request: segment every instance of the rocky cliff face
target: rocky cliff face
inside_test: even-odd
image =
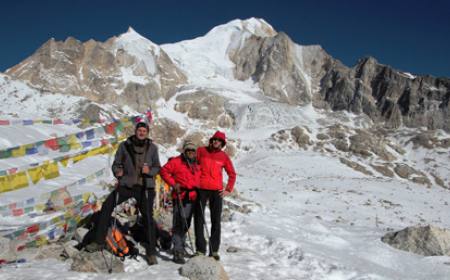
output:
[[[186,82],[186,77],[173,63],[167,54],[156,45],[138,34],[130,28],[128,32],[118,37],[114,37],[103,43],[90,40],[84,43],[70,37],[63,42],[59,42],[51,39],[40,48],[31,56],[19,64],[10,69],[6,72],[13,77],[30,83],[34,87],[46,91],[86,97],[94,102],[128,105],[134,109],[140,111],[144,110],[159,98],[169,98],[177,86]]]
[[[436,78],[429,76],[415,76],[395,70],[388,66],[380,64],[373,58],[366,58],[361,60],[352,69],[341,65],[336,65],[329,70],[322,79],[320,93],[320,98],[325,101],[332,110],[347,110],[356,114],[364,113],[371,117],[374,121],[383,122],[389,127],[397,128],[402,125],[410,127],[420,127],[424,126],[430,129],[443,129],[450,132],[449,102],[450,98],[450,78]]]
[[[265,95],[279,101],[291,104],[307,104],[311,99],[311,89],[307,78],[301,72],[296,69],[295,58],[295,46],[286,34],[280,33],[275,36],[267,38],[252,36],[245,43],[243,48],[236,52],[231,59],[236,65],[235,74],[236,78],[240,80],[246,80],[250,78],[255,82],[259,83],[262,90]]]

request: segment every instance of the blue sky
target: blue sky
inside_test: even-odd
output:
[[[351,67],[359,58],[369,55],[374,56],[381,63],[390,65],[397,69],[418,74],[427,74],[450,77],[450,1],[437,0],[421,1],[416,0],[404,1],[326,0],[308,1],[233,1],[202,1],[192,0],[176,1],[172,0],[160,1],[126,1],[82,0],[62,1],[17,0],[15,1],[2,1],[0,12],[0,36],[1,40],[0,71],[4,71],[29,56],[40,46],[51,37],[61,41],[70,35],[84,42],[91,38],[102,41],[126,31],[130,25],[138,32],[158,44],[174,42],[201,36],[215,26],[237,18],[244,19],[251,17],[263,18],[277,30],[287,33],[297,44],[320,44],[329,54]]]

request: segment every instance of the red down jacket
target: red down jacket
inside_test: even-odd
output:
[[[228,181],[226,187],[226,191],[232,192],[233,190],[236,179],[236,173],[234,169],[233,165],[230,159],[226,153],[221,150],[214,150],[207,147],[201,147],[197,149],[197,159],[200,165],[201,172],[199,188],[209,190],[223,190],[223,177],[222,173],[224,168],[228,176]]]
[[[189,165],[185,159],[183,155],[179,155],[179,156],[172,158],[161,168],[160,173],[161,176],[164,181],[171,186],[174,186],[177,182],[181,187],[181,191],[180,196],[183,200],[186,194],[186,190],[193,190],[189,192],[189,199],[192,201],[196,199],[196,195],[195,188],[199,185],[200,173],[200,168],[198,164],[194,163]],[[173,198],[177,198],[176,192],[174,190],[172,193]]]

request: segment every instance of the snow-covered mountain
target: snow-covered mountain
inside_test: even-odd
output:
[[[238,172],[237,191],[241,194],[233,203],[249,205],[250,213],[232,212],[223,226],[222,263],[232,279],[448,279],[450,257],[423,257],[393,249],[379,240],[388,231],[418,224],[430,224],[450,228],[449,206],[450,172],[448,165],[450,145],[448,105],[450,98],[450,79],[415,76],[382,65],[372,58],[361,59],[355,67],[347,67],[332,57],[320,46],[304,46],[297,44],[262,19],[251,18],[246,20],[235,20],[214,28],[202,37],[159,46],[130,28],[127,32],[104,42],[88,41],[83,43],[73,38],[60,42],[50,40],[28,58],[0,75],[0,119],[86,116],[90,117],[131,115],[151,107],[156,118],[150,133],[160,148],[162,163],[175,154],[185,137],[204,144],[216,129],[224,130],[228,136],[227,152],[232,155]],[[18,269],[8,268],[4,270],[7,278],[31,279],[37,275],[45,277],[129,279],[151,276],[156,279],[180,279],[174,263],[163,261],[156,267],[147,268],[144,263],[126,260],[126,274],[109,276],[71,273],[66,262],[47,260],[29,262]],[[43,192],[85,177],[95,170],[109,167],[111,161],[105,156],[97,156],[61,169],[61,177],[24,189],[0,194],[0,205],[24,200]],[[32,127],[16,126],[0,127],[0,142],[6,150],[23,134],[27,135],[20,144],[44,140],[50,135],[79,131],[78,127],[51,127],[40,125]],[[0,216],[0,229],[23,225],[44,217],[14,219]],[[112,179],[106,175],[93,183],[76,186],[74,194],[88,190],[104,195],[100,182]],[[29,162],[30,158],[26,156],[18,159],[0,159],[0,168],[5,169]],[[42,155],[34,155],[30,161],[43,161]]]

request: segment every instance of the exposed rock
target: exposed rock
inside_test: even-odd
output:
[[[335,139],[330,142],[337,148],[335,149],[337,149],[344,152],[348,152],[349,150],[349,145],[348,145],[346,140],[336,139]]]
[[[413,144],[413,148],[416,149],[419,147],[423,147],[427,149],[434,149],[435,139],[433,139],[433,135],[430,133],[425,132],[424,134],[423,132],[413,137],[408,141],[405,143],[407,144],[410,142],[414,143]]]
[[[19,64],[9,69],[7,73],[16,78],[29,82],[32,86],[45,91],[56,92],[63,92],[68,94],[87,97],[90,101],[122,105],[128,105],[138,111],[142,111],[152,105],[156,99],[162,97],[166,98],[170,97],[178,86],[186,83],[187,79],[171,60],[167,54],[159,47],[130,29],[127,33],[123,34],[119,38],[114,37],[103,43],[90,40],[84,43],[70,37],[63,42],[51,39],[44,44],[31,56]],[[137,56],[130,46],[137,43],[146,46],[146,52]]]
[[[81,243],[83,239],[89,230],[83,227],[78,227],[75,231],[74,238],[80,243]]]
[[[233,142],[229,140],[228,140],[224,151],[229,157],[233,157],[235,156],[237,151],[235,146]]]
[[[290,137],[286,130],[281,130],[271,135],[271,138],[279,143],[282,143],[287,141]]]
[[[432,175],[434,179],[436,184],[444,188],[445,188],[445,184],[443,180],[437,175],[433,173],[430,174]]]
[[[160,118],[157,123],[152,126],[150,130],[150,134],[153,140],[158,144],[165,146],[175,145],[177,143],[177,139],[182,137],[186,133],[183,129],[179,127],[178,123],[165,118]]]
[[[112,267],[112,272],[117,273],[124,272],[124,267],[123,263],[120,259],[116,257],[112,257],[111,253],[105,250],[91,253],[83,251],[73,257],[73,261],[71,265],[71,270],[79,272],[108,273],[109,268]],[[113,261],[111,266],[111,257]]]
[[[394,172],[386,165],[379,165],[371,164],[371,167],[375,169],[378,172],[387,177],[391,177],[390,178],[394,177]]]
[[[446,149],[450,148],[450,138],[448,138],[440,140],[438,144],[437,145],[442,148]]]
[[[396,151],[398,154],[403,155],[407,152],[401,147],[397,144],[390,142],[388,142],[387,145]]]
[[[327,128],[327,132],[328,134],[331,138],[340,139],[346,139],[347,137],[347,129],[342,126],[337,124],[337,125],[330,126]]]
[[[418,226],[416,227],[408,227],[400,231],[388,233],[382,237],[382,241],[398,249],[426,256],[436,256],[445,255],[450,256],[450,231],[448,230],[428,225],[423,227]]]
[[[344,158],[340,158],[340,162],[352,168],[353,169],[366,175],[373,175],[372,173],[363,166],[355,162],[348,160]]]
[[[414,174],[418,174],[418,172],[413,168],[406,164],[399,163],[401,164],[396,164],[394,168],[395,173],[402,178],[407,179],[408,179]]]
[[[231,54],[230,58],[236,65],[234,74],[237,79],[244,80],[251,78],[259,84],[265,95],[270,97],[275,100],[292,104],[305,104],[311,101],[312,89],[307,75],[299,69],[302,65],[302,47],[294,44],[286,34],[279,33],[272,37],[267,37],[249,36],[242,45],[241,48]],[[320,63],[318,63],[317,67],[320,68]]]
[[[193,143],[198,147],[205,146],[207,143],[206,135],[204,133],[200,132],[193,132],[193,133],[186,135],[182,140],[177,150],[180,152],[182,151],[182,146],[185,141],[189,141]]]
[[[73,246],[75,246],[77,242],[71,241],[67,241],[63,246],[63,251],[60,257],[73,259],[75,256],[79,254],[79,251]]]
[[[38,253],[35,258],[39,260],[40,259],[46,259],[51,258],[55,259],[62,260],[61,254],[63,253],[64,247],[60,244],[53,243],[48,245],[40,247]]]
[[[328,140],[330,137],[327,135],[323,133],[318,133],[316,136],[317,139],[320,140]]]
[[[449,109],[450,97],[448,93],[450,88],[450,78],[436,78],[429,76],[419,76],[415,77],[395,70],[388,66],[379,64],[374,58],[369,57],[360,60],[354,68],[348,68],[339,63],[334,63],[323,77],[320,95],[332,110],[347,110],[354,113],[364,113],[376,122],[384,121],[386,126],[396,128],[403,124],[412,127],[418,127],[425,126],[429,129],[443,129],[450,132],[450,122]]]
[[[190,279],[191,280],[225,280],[229,279],[229,278],[223,267],[220,262],[216,261],[212,258],[204,256],[198,256],[190,259],[187,263],[180,267],[179,271],[181,275]]]
[[[431,182],[428,177],[424,176],[420,176],[418,177],[413,177],[412,180],[413,182],[424,185],[431,186]]]
[[[226,251],[229,253],[236,253],[240,251],[241,250],[237,247],[233,246],[229,246]]]
[[[311,145],[312,143],[309,136],[304,130],[304,129],[298,126],[295,127],[291,129],[291,134],[295,141],[299,146],[300,147],[306,149],[308,145]]]
[[[381,134],[381,136],[362,129],[355,130],[356,134],[349,137],[350,143],[349,150],[354,153],[362,156],[367,157],[372,155],[372,153],[378,156],[383,160],[388,161],[392,161],[396,159],[394,155],[387,151],[386,148],[387,142]]]
[[[191,118],[198,119],[209,122],[210,126],[231,127],[234,123],[234,116],[229,112],[225,110],[225,104],[226,100],[221,96],[213,94],[212,92],[204,91],[198,91],[194,93],[178,95],[176,99],[178,103],[176,104],[174,109],[182,113],[186,113]]]

